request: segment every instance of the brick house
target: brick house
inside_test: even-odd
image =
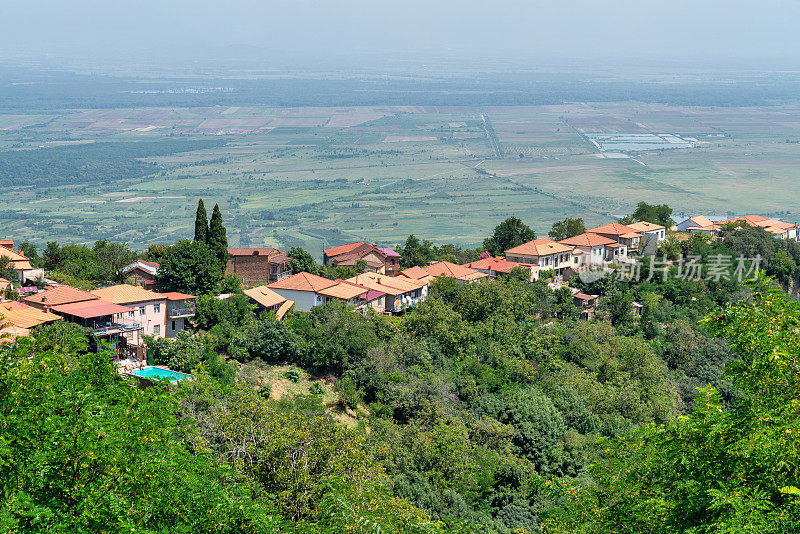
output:
[[[362,242],[357,242],[327,249],[323,251],[323,264],[333,266],[340,266],[353,268],[360,260],[366,264],[366,272],[371,272],[393,276],[399,272],[399,255],[391,249],[378,247],[373,244]]]
[[[133,263],[122,268],[121,271],[126,277],[131,279],[135,284],[146,289],[153,289],[157,286],[156,281],[156,274],[159,267],[158,263],[139,259]]]
[[[226,266],[225,274],[232,274],[238,277],[246,287],[250,287],[268,284],[284,279],[291,275],[291,263],[292,259],[286,256],[285,252],[272,248],[228,248],[229,257]]]

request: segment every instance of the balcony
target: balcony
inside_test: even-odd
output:
[[[176,319],[192,317],[196,314],[193,306],[186,306],[184,307],[171,307],[167,309],[167,319]]]
[[[102,324],[97,324],[89,326],[93,329],[93,334],[98,337],[104,337],[116,334],[141,330],[142,326],[138,323],[134,323],[130,325],[115,323],[106,323]]]

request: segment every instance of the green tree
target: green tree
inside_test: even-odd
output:
[[[642,221],[660,225],[668,228],[675,224],[674,220],[671,217],[673,210],[667,204],[656,205],[652,205],[645,202],[639,202],[635,211],[629,217],[625,218],[625,223],[621,219],[622,224],[629,224],[638,221]]]
[[[208,243],[209,239],[209,224],[206,210],[202,199],[200,199],[197,206],[194,233],[194,241],[197,242]]]
[[[486,251],[494,256],[501,255],[507,250],[533,240],[537,237],[535,232],[516,217],[509,217],[498,225],[494,230],[492,237],[485,239],[483,244]]]
[[[287,255],[293,260],[291,261],[293,275],[300,272],[307,272],[311,274],[318,274],[320,267],[316,262],[311,254],[299,247],[293,247],[288,250]]]
[[[41,267],[40,263],[40,259],[36,245],[27,241],[26,241],[19,244],[19,249],[30,261],[32,266],[35,268]]]
[[[228,244],[226,234],[226,229],[223,225],[221,211],[216,203],[213,209],[209,227],[208,244],[210,248],[217,258],[223,271],[224,271],[228,258]]]
[[[128,380],[120,379],[109,352],[77,354],[67,347],[34,351],[34,342],[25,340],[3,353],[0,368],[0,489],[0,529],[4,532],[170,532],[278,532],[285,524],[268,497],[258,497],[253,484],[242,480],[228,467],[215,461],[207,452],[192,453],[178,437],[182,432],[174,416],[178,409],[178,398],[163,388],[138,389]]]
[[[654,532],[783,533],[800,531],[800,403],[800,383],[797,326],[800,322],[800,306],[770,285],[763,276],[751,285],[752,296],[706,318],[704,322],[712,333],[727,339],[739,357],[727,365],[726,376],[739,391],[739,397],[727,405],[713,387],[699,390],[692,413],[662,426],[649,425],[604,445],[605,460],[593,466],[591,487],[564,481],[554,481],[560,504],[549,511],[543,530],[551,533]]]
[[[432,249],[432,244],[428,241],[421,242],[415,235],[410,234],[400,251],[401,257],[400,263],[401,267],[406,268],[417,266],[427,266],[429,262],[434,260],[434,253]]]
[[[582,218],[565,218],[564,220],[553,223],[548,236],[552,239],[558,241],[579,235],[586,232],[585,224]]]
[[[167,250],[168,246],[163,244],[150,244],[142,257],[144,260],[154,262],[159,262],[161,258]]]
[[[202,295],[214,292],[222,278],[222,271],[218,259],[209,247],[204,243],[183,240],[168,248],[161,259],[156,277],[160,286],[166,290],[183,292],[191,294]]]

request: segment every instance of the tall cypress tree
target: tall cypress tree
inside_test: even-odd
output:
[[[198,203],[196,214],[194,237],[194,241],[197,242],[207,243],[209,238],[209,228],[208,224],[207,213],[202,199],[200,199]]]
[[[217,203],[213,209],[209,227],[208,240],[208,244],[217,257],[224,268],[228,258],[228,246],[226,234],[226,230],[222,223],[222,216]]]

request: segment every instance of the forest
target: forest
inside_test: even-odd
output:
[[[668,276],[649,276],[647,261],[638,280],[607,276],[588,283],[574,281],[581,291],[600,295],[601,305],[592,319],[582,321],[568,289],[551,290],[545,278],[533,283],[515,275],[475,285],[437,279],[427,300],[401,316],[359,315],[333,302],[307,312],[292,312],[282,321],[255,311],[243,294],[219,301],[213,293],[241,291],[234,281],[222,277],[213,248],[202,241],[150,248],[144,256],[164,262],[164,281],[180,290],[199,289],[194,332],[148,342],[156,362],[193,375],[173,387],[134,388],[115,372],[109,353],[87,353],[86,332],[68,323],[40,327],[33,337],[0,348],[0,488],[0,526],[7,532],[432,532],[561,533],[794,532],[800,529],[798,374],[800,307],[785,291],[797,284],[800,249],[796,243],[776,240],[759,228],[729,228],[717,241],[700,236],[662,244],[660,258],[687,253],[704,258],[762,255],[762,272],[741,285],[732,277],[687,279],[672,269]],[[29,247],[27,253],[52,269],[90,284],[126,261],[123,245],[105,242],[89,247],[51,244],[40,255]],[[286,365],[290,381],[302,373],[317,380],[307,394],[276,397],[266,371]],[[474,253],[410,237],[403,251],[420,263],[436,257],[468,256]],[[190,279],[165,272],[187,270],[178,260],[209,266],[214,278]],[[487,240],[488,247],[507,238],[509,222]],[[313,259],[294,251],[305,268],[314,268]],[[632,301],[642,304],[641,316],[633,315]]]

